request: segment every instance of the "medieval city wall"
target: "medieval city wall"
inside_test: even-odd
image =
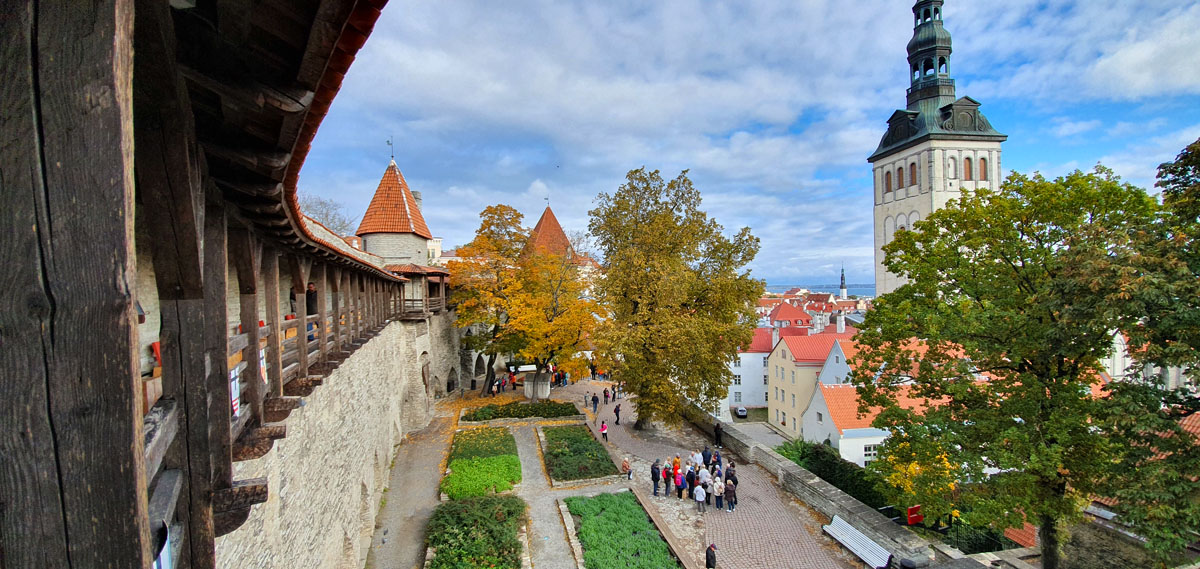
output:
[[[217,567],[255,567],[265,569],[317,568],[356,569],[363,566],[395,449],[407,433],[424,427],[430,420],[434,397],[445,392],[447,376],[457,377],[460,358],[453,314],[446,312],[420,322],[391,322],[343,363],[286,419],[287,437],[276,442],[272,450],[260,459],[235,463],[234,480],[266,476],[270,487],[268,502],[254,506],[247,522],[233,533],[216,539]]]

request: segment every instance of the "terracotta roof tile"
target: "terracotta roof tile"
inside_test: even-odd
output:
[[[1022,528],[1009,528],[1004,531],[1004,536],[1025,547],[1036,547],[1038,543],[1038,529],[1032,524],[1025,522]]]
[[[526,245],[525,251],[538,250],[556,255],[567,255],[571,249],[570,242],[551,209],[547,206],[534,228]]]
[[[869,428],[881,409],[877,407],[870,409],[867,414],[860,416],[858,412],[859,399],[857,386],[846,384],[829,385],[818,382],[819,388],[825,401],[830,417],[840,434],[849,429]],[[928,400],[921,398],[913,398],[909,396],[910,386],[900,386],[897,392],[897,397],[899,405],[904,408],[920,411],[928,406]]]
[[[393,159],[386,169],[370,204],[356,233],[360,236],[373,233],[412,233],[430,240],[432,236],[429,230],[413,195]]]
[[[781,303],[770,312],[769,318],[772,322],[777,321],[790,321],[797,325],[810,325],[812,320],[810,315],[790,304],[785,303]]]
[[[755,329],[752,341],[749,346],[739,351],[743,353],[768,353],[773,350],[771,328],[761,327]]]
[[[785,343],[791,358],[798,362],[821,363],[825,361],[832,346],[839,336],[833,334],[818,334],[816,335],[782,337],[781,341]]]

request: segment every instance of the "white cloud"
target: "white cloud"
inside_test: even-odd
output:
[[[1099,120],[1073,121],[1065,118],[1061,118],[1055,121],[1055,125],[1051,128],[1051,132],[1056,136],[1060,138],[1070,137],[1091,131],[1100,127],[1103,123]]]

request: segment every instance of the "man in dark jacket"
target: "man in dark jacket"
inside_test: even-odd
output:
[[[719,421],[714,424],[714,441],[717,448],[722,448],[722,433],[723,429]]]
[[[687,472],[685,478],[687,485],[687,493],[688,499],[694,499],[694,491],[696,483],[696,475],[693,467],[689,467]]]
[[[716,562],[716,554],[717,546],[714,544],[710,544],[706,550],[705,557],[705,569],[714,569],[717,567]]]
[[[651,477],[653,484],[653,496],[659,496],[660,467],[661,460],[657,458],[651,467]]]
[[[708,445],[705,445],[704,449],[701,454],[702,454],[703,463],[706,468],[711,464],[712,453]]]

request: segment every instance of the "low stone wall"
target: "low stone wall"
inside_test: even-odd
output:
[[[875,509],[865,504],[762,444],[758,443],[731,423],[721,422],[723,432],[721,445],[737,454],[742,461],[757,464],[775,476],[780,486],[819,512],[829,517],[840,516],[893,555],[897,566],[902,559],[911,559],[919,567],[928,566],[935,557],[930,543],[909,530],[893,522]],[[689,409],[684,416],[700,430],[712,437],[715,423],[711,416],[697,409]]]
[[[346,569],[363,567],[373,533],[375,517],[386,487],[394,450],[407,433],[427,426],[437,388],[437,370],[457,369],[459,345],[445,334],[428,334],[429,327],[443,331],[453,324],[453,313],[446,313],[418,323],[391,322],[341,363],[286,421],[287,437],[276,442],[271,452],[259,459],[234,463],[234,480],[266,476],[270,488],[267,502],[253,507],[247,521],[237,530],[216,540],[216,566],[273,569],[312,567]],[[428,382],[422,379],[422,367],[430,370]]]
[[[545,435],[541,426],[537,426],[536,429],[540,452],[540,458],[543,462],[542,466],[552,488],[560,488],[605,483],[627,479],[627,475],[619,472],[621,463],[612,454],[607,445],[597,440],[601,445],[605,447],[606,453],[618,471],[618,474],[591,478],[570,480],[566,481],[558,481],[553,478],[545,464],[545,453],[547,444]],[[589,430],[595,440],[596,432]]]

